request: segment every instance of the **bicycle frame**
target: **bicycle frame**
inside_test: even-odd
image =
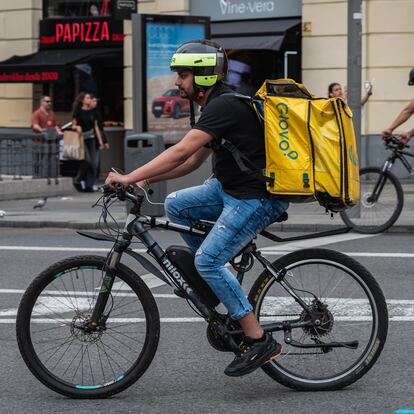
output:
[[[404,150],[397,146],[393,146],[387,145],[387,149],[391,149],[392,153],[385,161],[381,169],[382,173],[379,180],[376,183],[372,192],[372,196],[369,197],[367,201],[372,202],[377,202],[378,198],[381,193],[386,181],[386,178],[384,178],[384,174],[392,168],[396,160],[399,159],[409,174],[413,174],[413,168],[404,156],[414,157],[414,153],[409,152]]]
[[[173,223],[152,217],[139,215],[133,208],[128,216],[122,235],[122,239],[117,242],[114,238],[115,243],[109,258],[105,276],[90,320],[90,327],[97,330],[106,321],[106,317],[103,313],[108,300],[115,277],[117,267],[124,252],[130,255],[155,275],[172,286],[176,286],[183,296],[191,302],[208,323],[213,322],[232,350],[237,351],[238,347],[232,337],[240,334],[244,331],[228,329],[231,320],[228,314],[224,323],[217,312],[206,303],[188,283],[177,268],[172,264],[167,255],[148,231],[145,226],[152,228],[162,228],[172,231],[196,236],[205,237],[212,227],[212,223],[200,221],[198,225],[193,227]],[[311,326],[319,321],[312,315],[311,308],[295,292],[284,279],[286,272],[285,268],[278,270],[266,259],[260,254],[253,241],[242,249],[237,257],[241,256],[241,260],[236,264],[232,259],[231,263],[237,272],[237,280],[242,283],[244,275],[253,265],[254,256],[270,274],[284,289],[312,318],[306,322],[298,318],[290,321],[277,322],[261,325],[265,332],[285,331],[285,341],[293,346],[308,348],[327,347],[325,348],[341,347],[356,348],[358,345],[357,341],[321,344],[301,344],[291,339],[291,330]],[[137,237],[148,249],[148,253],[152,255],[164,271],[168,280],[154,267],[156,271],[150,266],[154,266],[146,258],[128,248],[133,237]],[[87,232],[78,232],[82,235],[93,238],[110,240],[110,238]],[[281,239],[276,241],[285,241]]]
[[[394,164],[396,159],[399,159],[409,174],[413,174],[413,168],[404,156],[414,157],[414,153],[404,150],[399,146],[395,146],[396,141],[394,139],[392,142],[393,146],[390,144],[387,145],[387,149],[391,149],[392,153],[387,159],[384,163],[382,167],[382,171],[385,172],[390,169],[391,169]],[[408,147],[406,144],[404,147]]]

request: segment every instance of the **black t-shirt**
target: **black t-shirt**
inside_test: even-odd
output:
[[[79,126],[81,126],[83,132],[86,132],[94,129],[96,117],[96,114],[94,110],[84,110],[80,108],[73,113],[73,118],[75,118]]]
[[[228,86],[218,83],[210,95],[199,119],[193,128],[201,130],[211,135],[214,139],[212,146],[213,150],[213,174],[221,183],[224,191],[234,197],[240,199],[267,198],[268,194],[264,181],[242,172],[229,151],[215,144],[224,138],[234,145],[260,169],[265,169],[265,149],[262,128],[255,112],[247,103],[238,98],[230,96],[219,96],[224,93],[233,92]]]

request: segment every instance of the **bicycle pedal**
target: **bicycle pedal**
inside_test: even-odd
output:
[[[174,288],[174,293],[179,297],[183,298],[187,298],[187,294],[181,289],[176,288],[175,290]]]

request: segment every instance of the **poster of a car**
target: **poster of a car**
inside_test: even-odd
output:
[[[171,117],[174,119],[179,119],[183,115],[189,114],[190,110],[189,100],[181,97],[178,89],[177,88],[173,89],[168,89],[162,96],[154,98],[152,105],[152,112],[155,117],[159,118],[162,116]]]
[[[209,38],[209,18],[205,17],[185,16],[173,16],[151,15],[151,18],[146,18],[144,28],[146,40],[145,44],[146,48],[145,56],[146,68],[145,84],[146,100],[146,130],[163,136],[165,144],[174,144],[184,137],[190,128],[189,116],[190,112],[190,101],[180,96],[178,89],[175,85],[176,73],[170,70],[171,59],[178,46],[187,41],[198,39]]]

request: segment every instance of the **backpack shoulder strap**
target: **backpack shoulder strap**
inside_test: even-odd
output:
[[[237,164],[241,171],[251,176],[271,184],[272,186],[274,183],[274,177],[267,177],[261,169],[260,169],[232,143],[226,139],[222,139],[219,145],[229,151]],[[235,97],[244,101],[252,107],[255,111],[259,119],[260,124],[263,126],[263,122],[264,118],[263,113],[263,107],[264,106],[260,105],[261,99],[252,97],[247,95],[240,94],[235,92],[227,92],[220,95],[221,96],[231,96]]]
[[[233,144],[229,141],[223,138],[220,145],[231,153],[231,154],[241,171],[251,176],[261,180],[270,183],[272,186],[274,183],[274,178],[266,176],[262,170],[260,169],[246,156]]]

